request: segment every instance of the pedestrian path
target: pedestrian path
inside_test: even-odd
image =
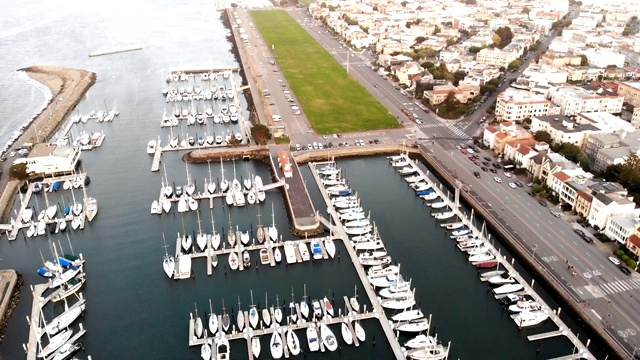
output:
[[[419,128],[425,129],[428,128],[447,128],[453,132],[453,136],[452,137],[463,140],[468,140],[472,138],[461,129],[459,128],[454,125],[449,125],[441,123],[434,123],[426,124],[428,123],[424,123],[416,126]]]
[[[640,282],[634,279],[629,279],[623,280],[598,285],[598,287],[605,295],[620,292],[632,290],[640,288]]]

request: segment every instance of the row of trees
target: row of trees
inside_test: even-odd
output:
[[[640,204],[640,157],[634,154],[629,156],[625,162],[621,164],[610,165],[602,174],[607,181],[614,181],[619,183],[627,189],[630,196],[633,196],[636,204]]]

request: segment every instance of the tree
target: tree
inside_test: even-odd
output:
[[[499,36],[500,40],[497,46],[500,48],[504,48],[506,46],[510,44],[513,38],[513,34],[511,28],[507,26],[503,27],[501,27],[496,30],[496,34]]]
[[[543,142],[550,144],[552,143],[552,139],[550,134],[548,132],[541,130],[538,131],[534,133],[534,138],[536,141]]]
[[[417,36],[415,40],[415,44],[419,44],[425,41],[427,39],[423,36]]]
[[[522,12],[524,14],[529,14],[530,10],[531,11],[528,7],[524,6],[526,7],[523,7]]]
[[[402,7],[406,7],[406,6],[408,3],[408,1],[404,0],[406,1],[402,1],[401,3]]]
[[[10,170],[9,169],[11,178],[12,178],[20,180],[25,180],[29,178],[29,175],[27,171],[27,164],[23,162],[11,165]]]
[[[482,46],[472,46],[469,48],[469,52],[473,54],[475,54],[479,52],[486,47]]]
[[[625,27],[622,33],[623,36],[629,36],[631,34],[631,30],[630,26],[625,26]]]
[[[450,46],[454,45],[458,42],[456,40],[452,38],[448,38],[446,41],[446,45],[447,47]]]
[[[492,37],[493,44],[496,46],[500,46],[499,45],[502,41],[501,37],[498,34],[494,34]]]
[[[467,75],[467,73],[465,71],[461,70],[457,70],[457,71],[453,73],[454,78],[458,80],[460,80],[464,79]]]
[[[496,90],[496,86],[489,84],[485,84],[480,87],[480,93],[481,95],[485,95],[486,93],[490,93]]]
[[[630,192],[636,194],[640,193],[640,157],[634,154],[629,156],[625,162],[621,165],[619,181]]]
[[[254,141],[255,142],[260,145],[264,145],[268,143],[269,139],[270,141],[272,137],[272,135],[268,127],[262,124],[255,124],[251,129],[251,135]]]
[[[520,67],[521,65],[521,60],[519,59],[515,59],[517,60],[513,60],[510,64],[509,62],[508,69],[510,70],[514,70]]]
[[[580,57],[581,57],[581,61],[580,65],[583,66],[588,66],[589,64],[589,62],[587,56],[583,54],[581,54]]]
[[[450,111],[454,111],[459,104],[459,102],[456,98],[455,95],[456,94],[452,91],[448,93],[447,97],[444,102],[446,109]]]
[[[436,35],[441,32],[441,28],[437,25],[435,25],[434,27],[433,34],[431,35]]]

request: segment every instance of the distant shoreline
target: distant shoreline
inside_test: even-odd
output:
[[[50,90],[52,95],[45,107],[32,119],[22,132],[6,150],[6,153],[14,151],[25,143],[48,142],[67,117],[82,99],[91,86],[96,82],[96,73],[78,69],[64,68],[42,65],[34,65],[17,71],[23,71],[31,78],[46,86]],[[0,164],[4,174],[0,180],[0,187],[2,191],[0,198],[0,211],[3,221],[7,218],[21,182],[14,180],[9,181],[9,170],[12,158]]]

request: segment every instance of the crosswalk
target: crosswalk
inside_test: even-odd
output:
[[[629,279],[623,280],[598,285],[598,288],[606,295],[640,288],[640,282],[634,279]]]
[[[449,125],[441,123],[422,123],[424,124],[416,125],[420,128],[426,129],[429,128],[447,128],[452,131],[454,136],[452,137],[463,140],[468,140],[472,138],[461,129],[459,128],[454,125]]]

